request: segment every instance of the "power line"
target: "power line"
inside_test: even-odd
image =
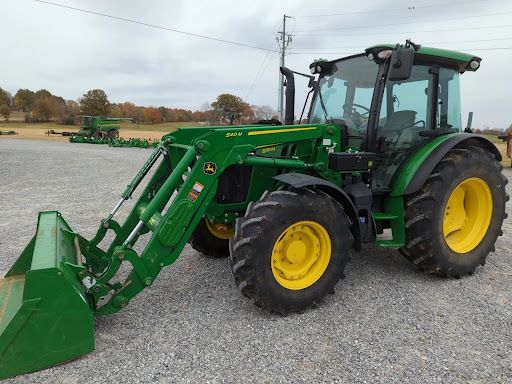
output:
[[[485,39],[469,40],[446,41],[425,42],[421,41],[421,45],[432,44],[442,44],[465,43],[484,42],[497,41],[510,40],[512,37],[508,37],[504,38]],[[364,44],[357,46],[348,46],[326,47],[332,49],[357,49],[361,48]],[[292,50],[296,49],[309,50],[321,50],[326,48],[321,48],[317,47],[301,47],[289,48]]]
[[[444,3],[421,6],[410,6],[407,8],[402,8],[388,9],[368,11],[345,12],[343,13],[334,13],[311,15],[299,15],[294,17],[301,18],[329,17],[342,16],[364,14],[383,13],[390,12],[413,11],[417,9],[426,9],[431,8],[453,6],[474,3],[485,2],[489,0],[471,0],[469,1],[457,2],[448,4]]]
[[[84,13],[95,15],[118,20],[153,28],[168,31],[193,37],[205,39],[252,49],[262,50],[266,51],[268,49],[265,48],[248,44],[234,41],[227,40],[205,35],[194,33],[148,23],[126,18],[98,12],[74,7],[65,5],[42,0],[33,0],[35,1],[44,4],[63,8]]]
[[[256,90],[257,86],[265,73],[270,64],[271,63],[272,63],[278,53],[279,52],[272,52],[272,53],[268,58],[268,60],[262,69],[259,75],[255,81],[250,96],[247,97],[247,99],[253,95],[255,90]]]
[[[291,52],[293,53],[289,53],[289,55],[323,55],[353,55],[359,53],[357,52]],[[504,50],[511,50],[512,48],[512,47],[495,47],[493,48],[482,48],[460,49],[456,51],[464,52],[483,51]]]
[[[477,48],[467,49],[459,50],[464,52],[477,51],[484,51],[501,50],[508,50],[512,49],[512,47],[496,47],[492,48]]]
[[[276,43],[274,40],[268,49],[265,53],[264,57],[256,73],[255,77],[248,90],[245,98],[248,99],[252,94],[260,77],[260,72],[264,66],[266,61],[269,56],[270,51],[274,52],[272,49]],[[279,26],[280,22],[279,20],[273,27],[272,29],[274,30]]]
[[[252,96],[253,92],[255,89],[257,84],[261,78],[267,67],[269,62],[270,62],[272,57],[272,53],[278,53],[273,49],[277,42],[275,40],[265,53],[263,60],[260,65],[253,81],[246,94],[246,99],[247,99]],[[269,60],[267,63],[267,59]]]
[[[473,18],[488,17],[502,15],[507,15],[512,14],[512,12],[495,12],[497,13],[481,14],[480,15],[464,16],[451,18],[433,19],[420,21],[420,20],[412,22],[402,22],[386,24],[378,24],[379,27],[385,26],[408,25],[420,24],[425,23],[445,21],[449,21],[467,19]],[[353,27],[329,28],[297,31],[297,33],[316,32],[328,31],[347,30],[366,28],[373,27],[376,25],[372,24],[368,25]]]
[[[361,33],[357,33],[327,34],[297,34],[294,36],[303,37],[317,37],[340,36],[365,36],[372,35],[370,36],[381,35],[408,34],[430,32],[437,32],[460,31],[477,30],[499,28],[507,28],[512,27],[512,23],[507,25],[504,25],[480,27],[461,28],[441,29],[410,31],[379,32]]]

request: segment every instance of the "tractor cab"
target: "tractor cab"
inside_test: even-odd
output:
[[[81,128],[90,128],[92,125],[93,116],[80,116],[80,124]]]
[[[398,169],[414,152],[431,139],[440,135],[462,131],[459,79],[462,72],[477,70],[481,59],[464,53],[424,47],[408,42],[405,46],[379,45],[368,48],[365,53],[331,61],[316,61],[310,65],[311,73],[320,75],[309,113],[309,124],[334,123],[340,125],[345,135],[343,139],[346,150],[373,152],[377,155],[372,180],[372,191],[389,191]]]

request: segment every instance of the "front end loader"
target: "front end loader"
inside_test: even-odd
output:
[[[26,373],[70,360],[94,350],[94,316],[118,313],[142,290],[152,285],[161,269],[175,262],[187,243],[209,257],[227,257],[238,289],[264,310],[283,314],[302,311],[320,302],[342,278],[351,251],[359,252],[365,242],[396,249],[426,273],[458,278],[474,272],[493,250],[505,216],[506,180],[501,173],[499,152],[488,140],[463,129],[460,119],[459,74],[479,68],[481,59],[465,53],[421,47],[409,41],[404,45],[378,45],[367,49],[364,53],[333,61],[316,61],[310,66],[312,94],[307,124],[293,124],[293,71],[282,69],[288,80],[286,125],[256,125],[182,128],[164,136],[90,240],[72,231],[58,212],[40,212],[36,234],[0,283],[0,379]],[[124,222],[114,220],[127,199],[138,199]],[[121,279],[119,272],[122,265],[130,267],[128,276]],[[149,239],[138,253],[135,245],[143,237]],[[103,246],[107,231],[114,234],[112,242]]]

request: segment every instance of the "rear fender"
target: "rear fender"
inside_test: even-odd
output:
[[[390,195],[396,197],[407,195],[417,192],[424,184],[429,176],[437,165],[446,154],[457,145],[462,144],[479,147],[492,153],[498,162],[502,160],[501,154],[491,141],[479,135],[467,133],[455,133],[436,137],[418,150],[407,162],[401,170],[399,175],[394,184],[393,189]]]

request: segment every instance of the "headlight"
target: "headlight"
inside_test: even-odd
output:
[[[370,52],[367,56],[367,57],[369,61],[373,61],[374,59],[374,55],[371,53]]]
[[[479,68],[480,65],[478,61],[474,60],[470,62],[470,65],[471,69],[475,70]]]
[[[389,50],[383,50],[379,51],[377,55],[379,59],[385,60],[389,58],[391,55],[392,54],[392,50],[388,49]]]
[[[322,69],[320,65],[317,65],[316,69],[317,73],[320,73]]]
[[[310,67],[310,71],[312,74],[316,74],[316,70],[314,66],[312,67]]]

